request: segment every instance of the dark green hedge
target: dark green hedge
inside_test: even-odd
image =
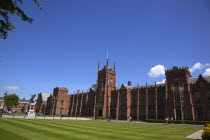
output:
[[[94,117],[92,116],[79,116],[67,115],[62,115],[62,117]],[[58,115],[58,117],[59,117],[59,116]]]
[[[106,117],[104,117],[100,116],[99,118],[99,116],[94,119],[99,120],[106,120]]]
[[[176,124],[191,124],[200,125],[204,125],[208,123],[210,123],[210,121],[199,121],[185,120],[174,120],[173,123]],[[147,120],[146,121],[146,122],[157,123],[165,123],[165,120],[153,119],[149,119]],[[170,124],[170,121],[169,122]]]
[[[155,119],[147,119],[146,122],[155,123],[165,123],[165,120]]]
[[[206,125],[206,127],[204,128],[204,132],[202,134],[202,140],[210,140],[210,124]]]

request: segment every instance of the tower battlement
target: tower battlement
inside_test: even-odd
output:
[[[64,87],[57,87],[53,89],[55,90],[53,91],[67,91],[68,93],[68,89]]]
[[[179,68],[176,66],[175,66],[171,69],[166,69],[165,71],[165,75],[176,73],[187,73],[190,77],[190,72],[188,67],[179,67]]]

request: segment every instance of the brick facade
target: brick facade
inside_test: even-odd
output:
[[[109,68],[109,59],[106,64],[101,70],[99,61],[98,68],[98,73],[97,82],[95,86],[91,88],[88,92],[78,92],[72,95],[68,95],[68,89],[64,88],[55,88],[53,95],[48,98],[48,109],[51,115],[57,115],[64,114],[62,115],[81,116],[102,116],[107,118],[110,117],[114,119],[121,119],[125,120],[131,117],[135,120],[156,119],[163,119],[166,117],[172,117],[179,120],[210,120],[210,76],[205,77],[201,76],[192,78],[189,71],[187,67],[180,67],[182,68],[175,67],[165,71],[166,78],[166,82],[161,84],[146,85],[140,86],[132,86],[130,81],[126,84],[122,84],[120,88],[116,88],[116,67],[114,64],[114,69]]]
[[[23,99],[19,99],[19,105],[15,106],[10,110],[13,112],[21,112],[22,107],[25,106],[25,111],[26,111],[29,105],[29,100],[26,100],[24,97]],[[4,111],[8,111],[8,110],[5,104],[4,103],[4,97],[0,97],[0,109],[3,109],[4,106]]]

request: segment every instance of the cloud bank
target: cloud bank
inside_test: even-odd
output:
[[[210,68],[207,68],[203,74],[205,76],[210,76]]]
[[[153,67],[152,67],[148,73],[148,76],[151,77],[156,77],[163,76],[165,73],[165,67],[162,65],[157,65]]]
[[[166,79],[165,79],[161,82],[156,82],[156,84],[162,84],[166,82]]]
[[[210,63],[202,64],[199,62],[198,62],[194,64],[195,65],[188,70],[192,73],[197,70],[202,69],[203,69],[210,66]]]
[[[9,90],[18,90],[20,88],[17,86],[5,86],[4,89]]]

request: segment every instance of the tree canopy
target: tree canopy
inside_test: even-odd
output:
[[[8,35],[8,31],[13,31],[15,28],[15,26],[10,22],[9,17],[11,15],[16,15],[20,17],[21,17],[22,21],[25,21],[31,23],[33,22],[33,19],[27,16],[24,12],[18,5],[23,3],[22,0],[0,0],[0,38],[6,39]],[[41,10],[42,8],[38,2],[37,0],[33,0],[37,5]]]
[[[25,113],[25,108],[26,110],[25,106],[22,106],[21,111],[23,113]]]
[[[18,95],[14,94],[9,94],[5,96],[5,103],[7,107],[9,110],[13,107],[17,105],[19,105],[19,99]]]

